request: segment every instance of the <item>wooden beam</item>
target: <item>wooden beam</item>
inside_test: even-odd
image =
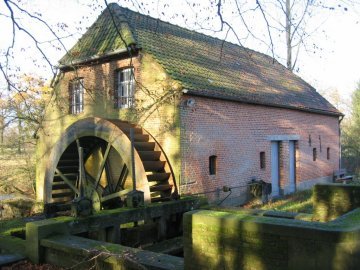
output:
[[[70,180],[57,168],[56,167],[55,171],[58,176],[60,176],[61,179],[75,192],[75,194],[79,196],[80,194],[79,190],[72,184],[71,180]]]
[[[97,188],[100,182],[101,176],[103,172],[107,159],[111,146],[110,142],[109,144],[108,142],[107,147],[103,156],[103,159],[100,165],[100,167],[97,175],[95,179],[95,188]]]
[[[121,190],[121,191],[110,194],[101,198],[101,202],[104,202],[110,200],[114,198],[117,198],[125,195],[131,191],[130,189],[124,189],[126,190]]]
[[[128,170],[126,164],[124,163],[123,167],[119,176],[119,178],[115,187],[115,191],[119,189],[120,187],[123,188],[124,188],[124,185],[128,174]]]
[[[87,184],[91,185],[91,186],[99,195],[100,197],[101,195],[104,191],[104,189],[101,185],[95,186],[95,180],[90,174],[86,173]]]

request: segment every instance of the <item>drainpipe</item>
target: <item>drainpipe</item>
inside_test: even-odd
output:
[[[132,175],[133,190],[136,190],[136,182],[135,169],[135,165],[134,148],[134,128],[131,128],[130,131],[131,148],[131,159]]]
[[[344,115],[341,115],[339,118],[339,169],[343,168],[342,167],[342,154],[341,139],[341,130],[340,125],[343,119],[344,119]]]

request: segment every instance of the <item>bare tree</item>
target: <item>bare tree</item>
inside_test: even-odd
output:
[[[304,50],[308,52],[313,52],[321,46],[311,40],[325,22],[327,18],[335,12],[346,12],[351,8],[359,5],[351,0],[329,0],[325,5],[322,1],[314,0],[276,0],[270,1],[266,0],[246,1],[235,0],[231,3],[218,0],[216,6],[218,17],[221,23],[221,30],[230,31],[234,33],[241,46],[241,41],[250,38],[257,40],[267,47],[273,57],[279,59],[281,55],[285,55],[287,68],[292,71],[296,68],[300,51]],[[229,9],[236,10],[226,16],[224,11]],[[234,20],[230,23],[230,16],[239,18]],[[319,16],[324,19],[319,20]],[[317,20],[314,19],[316,14]]]

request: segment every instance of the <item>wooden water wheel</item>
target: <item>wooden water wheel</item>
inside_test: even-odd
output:
[[[136,190],[143,192],[145,203],[168,201],[177,197],[177,190],[172,170],[164,152],[154,138],[143,129],[133,124],[118,120],[111,120],[96,118],[87,118],[74,123],[68,128],[53,148],[45,171],[44,194],[45,204],[51,205],[55,212],[69,209],[73,200],[84,195],[91,200],[93,210],[109,209],[123,206],[123,197],[134,188],[132,180],[134,175],[136,182]],[[130,139],[131,129],[133,133],[133,145]],[[133,159],[131,154],[133,148]]]

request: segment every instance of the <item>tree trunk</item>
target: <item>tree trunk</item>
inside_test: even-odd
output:
[[[22,141],[22,123],[21,119],[18,119],[18,148],[17,150],[18,154],[21,154],[22,150],[21,151]]]
[[[2,125],[0,132],[0,142],[1,152],[3,155],[4,151],[4,128]]]
[[[287,54],[287,68],[292,71],[292,51],[291,32],[291,15],[290,0],[286,0],[286,36]]]
[[[0,142],[1,152],[3,155],[4,151],[4,135],[5,125],[5,121],[3,116],[0,116]]]

